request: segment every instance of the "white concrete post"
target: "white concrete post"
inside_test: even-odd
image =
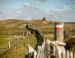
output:
[[[65,50],[64,46],[67,45],[63,42],[64,38],[64,23],[62,22],[57,22],[55,26],[56,31],[55,34],[56,38],[56,42],[57,46],[56,44],[57,54],[59,54],[55,56],[58,58],[65,58]]]
[[[56,33],[55,31],[56,35],[55,33],[56,39],[58,41],[63,41],[64,37],[64,23],[60,22],[57,22],[55,25]]]

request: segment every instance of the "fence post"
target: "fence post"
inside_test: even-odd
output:
[[[34,58],[37,58],[37,53],[38,52],[34,51]]]
[[[71,58],[69,56],[69,50],[67,50],[66,53],[67,58]]]
[[[50,58],[50,45],[47,45],[48,57],[49,58]]]
[[[40,57],[41,54],[41,50],[40,52],[41,47],[39,45],[38,48],[37,58],[41,58],[41,55]]]
[[[74,55],[74,58],[75,58],[75,51],[73,55]]]
[[[51,51],[50,46],[51,48],[50,42],[52,42],[48,39],[47,38],[46,45],[46,49],[48,52],[47,51],[48,55],[48,58],[51,58],[51,53],[50,55]]]
[[[73,53],[74,52],[70,51],[70,58],[73,58]]]
[[[62,22],[56,22],[55,25],[55,40],[59,41],[59,42],[64,40],[64,23]]]
[[[11,46],[10,48],[11,45],[9,40],[8,43],[8,47],[10,50]]]
[[[28,58],[33,58],[31,57],[36,58],[37,58],[37,53],[35,49],[33,48],[28,44],[29,53]]]
[[[62,57],[65,58],[66,58],[66,52],[64,46],[63,48],[63,52],[61,53],[63,53]]]

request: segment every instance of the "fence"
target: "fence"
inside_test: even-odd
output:
[[[24,35],[19,35],[19,36],[18,35],[12,36],[12,40],[10,36],[9,38],[6,39],[9,39],[10,41],[8,41],[6,45],[0,46],[0,56],[3,55],[3,53],[5,53],[12,49],[13,47],[15,47],[20,41],[23,40]],[[10,40],[11,39],[11,40]]]
[[[29,57],[27,58],[75,58],[75,53],[73,51],[67,50],[64,48],[65,43],[61,42],[54,41],[46,40],[48,41],[44,41],[42,44],[42,46],[38,46],[38,50],[37,51],[30,46],[28,46],[29,48],[29,56],[28,54]]]
[[[73,51],[67,50],[63,47],[66,45],[63,41],[64,39],[64,23],[62,22],[56,22],[55,25],[55,40],[54,38],[55,41],[46,40],[46,42],[44,39],[44,38],[41,32],[40,32],[35,28],[33,26],[33,29],[31,25],[30,27],[28,23],[26,26],[26,27],[28,30],[35,31],[36,35],[40,35],[36,38],[39,39],[37,40],[38,44],[37,42],[38,45],[39,43],[38,40],[40,40],[40,39],[44,40],[44,42],[40,44],[43,44],[40,46],[39,45],[37,51],[34,49],[29,45],[28,44],[29,49],[29,53],[28,58],[75,58],[75,53]],[[36,33],[36,31],[37,31],[37,32]]]

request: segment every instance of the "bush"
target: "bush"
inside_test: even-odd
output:
[[[73,30],[65,30],[65,41],[66,45],[65,48],[69,50],[70,49],[74,48],[75,46],[75,38],[72,36],[74,35],[72,31]]]

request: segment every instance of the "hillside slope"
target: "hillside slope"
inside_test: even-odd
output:
[[[35,33],[30,31],[31,30],[26,29],[26,24],[28,23],[35,28],[36,28],[41,32],[43,33],[45,39],[55,40],[54,39],[54,35],[55,37],[54,32],[55,34],[54,24],[55,22],[54,21],[46,20],[29,20],[31,21],[21,20],[10,19],[6,20],[0,21],[0,53],[3,53],[1,54],[0,54],[0,58],[25,58],[28,53],[28,49],[27,45],[30,44],[34,49],[36,46],[37,42],[36,38]],[[74,34],[75,35],[74,31],[75,33],[75,24],[67,24],[69,23],[65,24],[65,30],[70,29],[72,29],[72,31]],[[9,43],[8,42],[10,41],[12,47],[9,49],[8,47]],[[15,43],[17,44],[14,44]],[[9,50],[6,50],[7,49]]]

